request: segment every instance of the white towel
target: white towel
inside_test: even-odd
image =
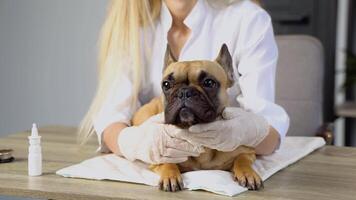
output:
[[[64,168],[56,172],[56,174],[66,177],[91,179],[100,180],[110,180],[121,181],[144,184],[154,186],[158,186],[159,177],[157,174],[149,170],[147,164],[138,161],[132,162],[112,154],[107,154],[86,160],[78,164]],[[286,137],[279,150],[271,155],[258,157],[253,167],[264,180],[265,180],[275,173],[307,155],[316,149],[321,147],[326,144],[323,139],[318,137]],[[233,180],[232,174],[230,172],[218,170],[202,170],[198,171],[187,172],[182,174],[185,188],[191,190],[204,190],[223,195],[234,196],[247,190],[246,188],[239,186],[239,184]],[[204,176],[204,180],[200,178]]]

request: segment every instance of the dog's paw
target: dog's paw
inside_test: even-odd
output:
[[[160,175],[159,188],[161,190],[169,192],[174,192],[179,191],[184,189],[183,179],[182,179],[180,171],[177,165],[175,164],[166,163],[166,164],[157,165],[151,166],[151,169]]]
[[[237,181],[241,186],[246,187],[250,190],[258,190],[264,187],[263,182],[259,175],[251,168],[241,168],[238,170],[234,170],[234,173],[233,171],[235,181]]]
[[[176,174],[176,175],[167,176],[165,177],[161,177],[159,184],[159,189],[168,192],[174,192],[179,191],[184,189],[184,186],[182,178],[180,174]]]

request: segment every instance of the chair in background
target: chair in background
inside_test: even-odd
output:
[[[304,35],[284,35],[276,37],[277,43],[279,50],[279,58],[276,77],[276,103],[284,107],[290,117],[290,127],[287,135],[296,136],[320,136],[324,138],[328,144],[332,144],[333,136],[330,126],[331,123],[327,123],[323,121],[323,88],[324,66],[324,62],[323,47],[319,40],[313,37]]]

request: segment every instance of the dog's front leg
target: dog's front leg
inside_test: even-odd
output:
[[[233,174],[235,179],[241,186],[246,187],[250,190],[257,190],[263,187],[263,183],[262,180],[252,167],[252,165],[256,159],[256,157],[255,153],[243,153],[239,155],[238,155],[234,161],[234,163],[232,169]]]
[[[184,187],[183,182],[180,171],[177,165],[172,163],[164,163],[166,164],[152,165],[151,164],[150,169],[160,175],[159,189],[161,190],[174,192],[176,191],[183,190]]]

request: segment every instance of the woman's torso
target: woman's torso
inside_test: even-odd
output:
[[[255,14],[254,13],[263,11],[261,8],[248,0],[244,0],[224,8],[218,9],[212,6],[205,0],[199,0],[184,22],[191,30],[191,34],[181,50],[179,57],[179,61],[199,60],[215,60],[222,45],[225,43],[228,47],[233,59],[235,78],[239,74],[237,70],[238,62],[241,53],[239,50],[244,48],[243,43],[241,39],[247,37],[248,31],[244,30],[244,19]],[[148,35],[146,42],[148,48],[143,48],[144,61],[146,69],[143,75],[142,88],[139,97],[142,104],[147,103],[151,98],[161,95],[161,83],[164,55],[167,44],[167,33],[171,26],[172,19],[168,9],[163,2],[161,10],[161,14],[156,23],[154,32],[146,30],[146,36]],[[230,106],[237,104],[236,99],[240,92],[238,81],[236,81],[235,85],[229,89],[228,93],[230,97]],[[251,32],[251,38],[255,34]],[[142,45],[146,44],[143,40]]]

